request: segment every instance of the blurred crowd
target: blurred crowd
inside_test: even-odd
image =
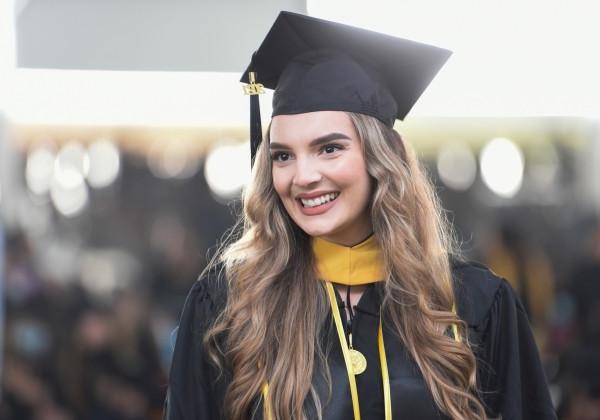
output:
[[[534,242],[513,225],[507,224],[501,225],[487,250],[487,263],[495,271],[509,281],[518,294],[528,314],[544,364],[552,395],[560,418],[568,420],[600,420],[600,220],[594,218],[583,222],[579,250],[563,276],[557,276],[551,258],[541,249],[532,245]],[[558,248],[566,245],[556,238]]]
[[[152,310],[152,303],[145,290],[131,289],[119,292],[108,302],[99,301],[76,284],[62,285],[48,278],[33,265],[28,242],[23,235],[16,234],[9,237],[7,243],[5,302],[6,316],[2,399],[0,418],[52,420],[85,419],[97,420],[112,419],[160,419],[165,390],[166,366],[161,359],[160,348],[165,346],[160,320]]]
[[[600,419],[600,224],[596,221],[590,228],[589,245],[587,251],[574,267],[568,283],[556,301],[555,319],[556,327],[551,333],[550,351],[558,357],[560,369],[561,387],[565,394],[563,409],[565,419],[573,420],[577,419],[590,420]]]
[[[90,206],[80,215],[67,219],[51,207],[47,201],[25,193],[25,205],[14,217],[5,219],[0,231],[4,233],[4,270],[0,286],[0,308],[4,316],[0,354],[2,377],[0,415],[1,420],[132,420],[161,418],[167,387],[167,377],[175,338],[178,316],[189,288],[206,263],[208,249],[232,222],[232,210],[210,198],[207,184],[201,175],[180,180],[156,179],[137,156],[123,155],[121,177],[108,188],[90,191]]]

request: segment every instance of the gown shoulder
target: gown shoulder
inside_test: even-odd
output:
[[[479,395],[490,417],[500,417],[506,419],[557,419],[551,399],[545,375],[526,312],[519,298],[509,283],[482,264],[469,262],[453,262],[452,266],[458,316],[468,324],[469,340],[477,360],[477,370]]]
[[[483,324],[490,310],[492,305],[498,297],[498,294],[503,287],[503,279],[496,275],[488,268],[484,265],[476,262],[452,261],[452,270],[458,315],[472,328],[476,328]]]
[[[209,359],[203,344],[204,336],[226,304],[227,294],[227,286],[222,265],[217,265],[201,274],[191,287],[184,304],[179,320],[179,325],[176,330],[176,338],[169,376],[169,385],[163,413],[163,420],[182,420],[186,419],[205,420],[222,418],[223,376]]]

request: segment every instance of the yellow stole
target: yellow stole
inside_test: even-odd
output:
[[[352,286],[372,283],[384,280],[383,258],[379,247],[375,239],[375,235],[373,234],[362,242],[354,246],[350,247],[340,245],[318,238],[313,238],[312,243],[313,252],[315,256],[320,279],[325,281]]]
[[[312,248],[316,261],[319,277],[325,284],[338,336],[347,370],[353,407],[354,420],[360,420],[361,417],[355,376],[350,351],[337,304],[333,283],[355,286],[362,285],[383,281],[385,275],[382,254],[373,234],[362,242],[354,246],[350,247],[335,244],[319,238],[312,238]],[[385,420],[392,420],[390,386],[381,319],[381,314],[378,331],[378,344],[384,399]],[[266,382],[263,388],[264,417],[268,420],[272,420],[272,413],[268,396],[269,386]],[[455,340],[460,341],[456,325],[453,324],[453,331]]]

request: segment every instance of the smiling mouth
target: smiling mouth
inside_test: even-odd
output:
[[[325,194],[319,197],[312,199],[299,199],[300,202],[303,208],[310,208],[317,207],[335,200],[339,196],[339,192]]]

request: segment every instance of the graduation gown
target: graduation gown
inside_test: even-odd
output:
[[[474,264],[456,263],[453,267],[457,313],[468,324],[468,333],[477,362],[478,383],[480,391],[478,398],[483,403],[489,417],[508,420],[531,419],[539,420],[556,418],[536,346],[524,308],[507,281],[498,277],[485,267]],[[228,380],[227,372],[221,375],[208,360],[202,345],[203,334],[226,303],[226,283],[215,271],[196,281],[188,295],[181,316],[172,363],[167,400],[163,417],[168,420],[208,420],[223,419],[223,399]],[[384,407],[377,339],[382,283],[374,283],[366,289],[356,308],[353,324],[353,346],[364,354],[368,362],[367,370],[356,377],[362,420],[384,420]],[[384,325],[383,329],[389,374],[393,419],[431,420],[448,418],[438,410],[418,368],[394,333]],[[331,399],[327,400],[327,392],[321,375],[315,374],[313,382],[325,404],[322,420],[347,420],[353,418],[352,405],[346,369],[333,322],[329,322],[330,328],[324,334],[324,340],[330,340],[329,364],[333,383]],[[262,419],[263,414],[261,398],[257,398],[254,419]],[[341,298],[337,295],[338,305],[343,321],[346,315]],[[313,418],[310,407],[307,403],[308,417]]]

